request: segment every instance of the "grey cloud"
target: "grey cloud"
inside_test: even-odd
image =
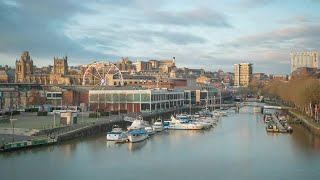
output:
[[[232,27],[227,18],[224,14],[218,12],[212,9],[204,7],[200,7],[191,10],[187,10],[178,12],[166,11],[156,11],[151,13],[150,12],[148,17],[150,21],[154,21],[154,22],[173,25],[188,26],[208,26],[217,27],[228,28]]]
[[[194,35],[187,33],[176,32],[168,31],[147,31],[143,30],[145,31],[139,31],[135,32],[136,35],[143,36],[148,36],[151,38],[149,39],[156,38],[161,38],[171,43],[173,43],[179,45],[183,45],[197,43],[205,43],[206,41],[205,39],[199,36]]]
[[[22,50],[30,50],[34,56],[51,58],[53,56],[68,54],[74,56],[97,56],[97,53],[88,52],[80,45],[76,43],[64,35],[63,30],[65,21],[74,14],[79,12],[88,13],[92,11],[84,7],[76,1],[41,1],[31,0],[27,1],[17,1],[18,6],[12,6],[0,1],[0,48],[0,53],[11,54],[15,54],[17,59]]]
[[[320,27],[319,25],[315,26],[311,25],[310,26],[305,25],[301,26],[292,26],[279,29],[275,30],[275,31],[257,34],[255,35],[245,36],[234,41],[229,43],[221,44],[225,47],[251,47],[272,48],[284,48],[305,47],[302,49],[315,49],[320,47],[320,30],[319,32]]]

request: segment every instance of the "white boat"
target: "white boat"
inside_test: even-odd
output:
[[[196,121],[202,122],[206,124],[207,124],[212,127],[217,124],[217,120],[215,118],[211,117],[199,117],[194,119],[198,120]]]
[[[148,136],[148,134],[145,128],[145,123],[141,117],[137,118],[139,119],[134,119],[131,125],[131,126],[128,127],[128,137],[129,141],[133,143],[145,140]]]
[[[154,135],[156,131],[154,131],[152,126],[146,126],[145,129],[150,137],[150,135]]]
[[[218,117],[227,116],[227,112],[225,111],[214,111],[212,112],[213,116]]]
[[[136,142],[142,141],[146,139],[147,137],[148,139],[148,134],[144,127],[141,128],[133,129],[128,132],[128,137],[129,141],[133,143]]]
[[[123,131],[120,127],[115,125],[114,127],[113,125],[112,131],[107,133],[106,139],[109,141],[116,141],[118,140],[127,138],[127,133]]]
[[[222,116],[227,116],[227,112],[225,111],[219,111],[221,117]]]
[[[218,111],[214,111],[212,112],[213,116],[218,117],[222,116],[221,115]]]
[[[195,113],[196,117],[199,113],[199,116],[201,116],[204,117],[202,116],[208,117],[212,117],[213,116],[209,109],[208,108],[204,108],[206,109],[203,109],[197,113]]]
[[[165,124],[168,126],[164,127],[170,130],[200,130],[205,129],[205,125],[200,123],[195,123],[189,122],[189,120],[182,119],[176,118],[173,116],[171,116],[171,121],[165,121]]]
[[[141,128],[142,127],[144,128],[146,124],[145,123],[143,120],[143,119],[140,115],[138,118],[134,119],[133,118],[131,122],[133,123],[131,125],[127,127],[128,131],[135,129]]]
[[[192,121],[191,119],[189,123],[201,125],[203,126],[203,129],[210,129],[208,128],[212,127],[214,126],[210,124],[212,123],[196,120],[198,119],[193,119]]]
[[[160,132],[164,130],[164,126],[163,125],[162,120],[157,120],[152,126],[152,127],[155,132]]]

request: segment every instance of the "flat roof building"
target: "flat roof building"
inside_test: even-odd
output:
[[[291,73],[297,69],[297,68],[304,67],[314,68],[318,68],[318,56],[319,56],[318,52],[312,51],[313,52],[309,51],[311,52],[292,52],[290,53],[291,61]]]
[[[98,109],[106,112],[126,110],[128,112],[150,112],[165,109],[169,109],[175,107],[184,106],[184,91],[178,90],[151,89],[144,88],[130,87],[120,87],[114,88],[110,87],[99,90],[89,90],[89,102],[90,110],[94,111]]]
[[[241,63],[239,64],[234,64],[234,86],[241,87],[245,87],[249,86],[250,82],[251,82],[252,78],[253,67],[251,66],[254,64],[248,63]]]

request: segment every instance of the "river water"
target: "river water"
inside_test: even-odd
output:
[[[288,179],[292,180],[299,179],[320,179],[320,138],[312,135],[302,127],[298,125],[293,126],[294,130],[293,134],[267,134],[263,123],[261,114],[254,114],[251,107],[245,107],[238,113],[229,113],[228,117],[223,117],[215,128],[205,131],[170,131],[157,134],[143,142],[132,144],[116,144],[106,141],[104,135],[80,139],[53,146],[43,147],[0,154],[0,180],[43,179],[65,179],[69,180],[108,179],[124,179],[156,180],[171,179],[180,180],[219,179],[223,180],[228,179]]]

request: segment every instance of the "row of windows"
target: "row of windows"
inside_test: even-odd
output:
[[[106,94],[90,94],[90,101],[110,102],[140,102],[140,98],[141,100],[141,102],[150,102],[150,94],[138,94],[140,93],[132,94],[126,94],[112,93],[108,93]]]
[[[183,99],[184,97],[184,95],[182,94],[153,94],[151,97],[151,101],[160,101],[174,99]]]

